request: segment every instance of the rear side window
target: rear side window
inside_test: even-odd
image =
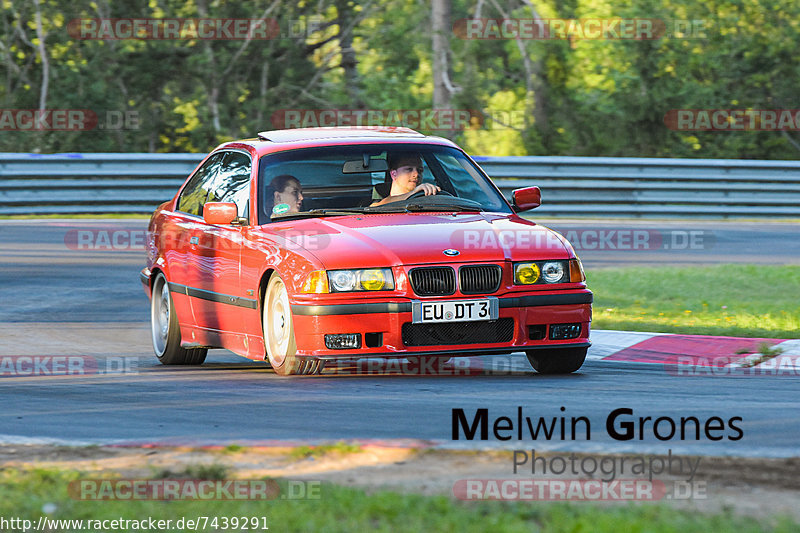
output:
[[[180,195],[178,201],[177,210],[191,215],[202,216],[203,206],[208,196],[209,188],[217,174],[220,166],[226,153],[221,152],[211,156],[195,173],[189,180]]]

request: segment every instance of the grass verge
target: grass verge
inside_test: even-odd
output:
[[[756,533],[763,532],[787,533],[797,531],[800,525],[785,517],[771,520],[759,520],[734,515],[729,512],[713,514],[677,510],[662,504],[618,505],[600,506],[589,504],[548,503],[460,502],[446,496],[426,496],[385,491],[367,492],[357,489],[323,484],[316,499],[278,499],[267,501],[84,501],[72,499],[67,490],[68,483],[86,477],[78,472],[47,469],[20,470],[10,469],[0,472],[0,516],[8,519],[14,517],[31,520],[35,525],[41,515],[58,520],[169,519],[175,521],[181,518],[215,517],[242,520],[261,516],[271,531],[452,531],[467,532],[476,531],[564,533],[638,531],[657,533],[714,532]],[[78,530],[74,525],[48,528],[53,532]],[[279,482],[283,495],[288,482]]]
[[[707,267],[642,267],[587,271],[587,282],[594,295],[592,328],[691,334],[773,338],[800,338],[800,266],[719,265]]]
[[[291,451],[289,456],[294,459],[302,459],[310,457],[316,458],[331,454],[344,455],[363,452],[361,446],[357,444],[352,444],[342,441],[331,444],[326,444],[314,446],[310,446],[304,445],[296,447]]]

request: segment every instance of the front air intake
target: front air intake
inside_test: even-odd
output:
[[[456,282],[454,269],[451,267],[421,267],[410,270],[409,275],[412,288],[417,295],[422,296],[436,296],[451,295],[455,293]]]
[[[488,294],[496,292],[500,287],[502,272],[501,266],[495,265],[470,265],[459,268],[459,279],[460,291],[464,294]]]

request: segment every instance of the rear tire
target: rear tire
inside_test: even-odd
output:
[[[207,354],[207,348],[192,348],[188,349],[181,347],[180,327],[166,280],[163,274],[159,273],[152,287],[151,300],[151,329],[153,346],[155,354],[161,363],[165,365],[199,365],[203,363]]]
[[[527,351],[526,355],[531,365],[538,373],[545,374],[568,374],[576,371],[581,367],[585,360],[587,354],[588,348],[562,348],[558,349],[535,351]]]

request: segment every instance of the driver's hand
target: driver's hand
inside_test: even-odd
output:
[[[411,193],[412,195],[420,191],[423,191],[425,196],[438,194],[437,193],[442,190],[437,186],[430,183],[422,183],[416,187]]]

